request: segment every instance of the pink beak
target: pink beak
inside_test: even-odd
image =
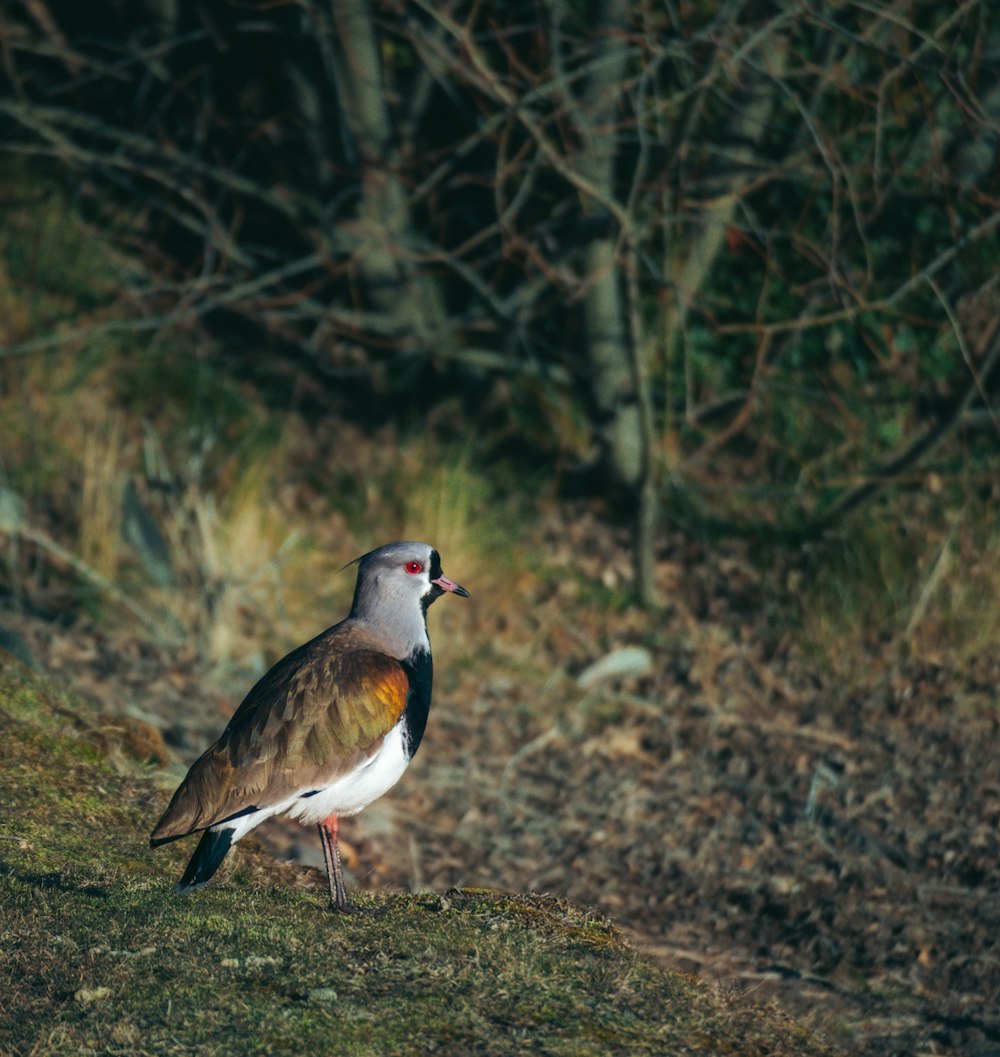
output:
[[[431,583],[441,588],[443,591],[455,593],[462,597],[469,597],[469,592],[458,584],[443,576],[430,581]]]

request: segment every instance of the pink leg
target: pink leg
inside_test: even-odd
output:
[[[318,825],[327,872],[330,895],[330,909],[344,912],[352,910],[347,898],[346,887],[344,882],[338,840],[339,821],[336,814],[334,812]]]

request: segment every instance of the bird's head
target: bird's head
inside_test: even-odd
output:
[[[389,633],[403,630],[419,617],[422,628],[427,607],[445,592],[468,597],[465,589],[444,576],[438,551],[424,542],[405,541],[385,545],[357,559],[359,568],[351,615],[359,617]]]

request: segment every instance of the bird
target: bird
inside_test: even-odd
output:
[[[200,831],[202,835],[177,887],[185,893],[207,884],[235,843],[267,818],[276,815],[319,826],[332,910],[350,911],[338,842],[339,818],[354,815],[387,792],[400,779],[421,743],[431,705],[433,668],[425,615],[430,604],[446,593],[469,598],[465,589],[443,575],[439,551],[421,541],[404,541],[384,545],[354,560],[359,567],[350,615],[282,658],[250,689],[219,738],[194,762],[150,836],[150,846],[155,848]]]

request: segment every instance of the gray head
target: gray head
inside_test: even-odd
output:
[[[405,541],[386,545],[370,552],[357,559],[359,567],[351,615],[371,626],[385,641],[389,651],[401,659],[419,648],[428,648],[426,629],[426,608],[446,591],[468,598],[467,590],[443,576],[439,553],[425,542]]]

